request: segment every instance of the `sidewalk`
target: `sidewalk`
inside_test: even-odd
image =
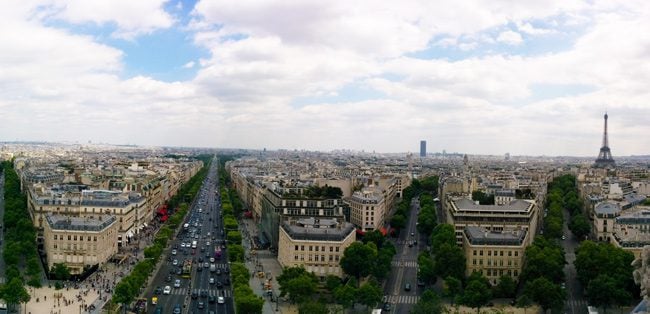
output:
[[[276,313],[283,313],[288,314],[293,313],[297,313],[297,309],[281,298],[278,298],[280,291],[276,278],[282,273],[282,268],[274,254],[267,250],[252,250],[254,243],[252,238],[258,234],[258,229],[254,222],[249,219],[243,219],[240,228],[242,228],[243,239],[242,244],[245,250],[246,261],[245,265],[251,273],[251,277],[249,283],[252,289],[255,294],[264,298],[265,302],[263,308],[263,313],[267,314]],[[272,296],[269,296],[267,290],[263,288],[266,283],[271,283]],[[258,276],[259,272],[263,273],[263,277]],[[279,305],[275,302],[279,299]]]

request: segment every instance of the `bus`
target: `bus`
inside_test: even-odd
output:
[[[222,254],[221,249],[222,248],[218,245],[216,245],[215,248],[215,252],[214,256],[216,260],[219,260],[220,259]]]
[[[182,268],[182,275],[180,275],[184,278],[189,278],[191,277],[192,267],[192,260],[188,259],[184,261]]]

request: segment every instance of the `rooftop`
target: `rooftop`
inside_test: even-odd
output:
[[[534,204],[533,202],[524,200],[518,199],[512,201],[508,204],[504,205],[480,205],[469,199],[465,198],[460,199],[455,201],[455,207],[459,210],[489,211],[516,211],[527,212]]]
[[[464,229],[464,233],[468,240],[472,245],[502,245],[517,246],[522,245],[526,237],[526,230],[516,230],[499,232],[495,231],[490,231],[482,227],[476,226],[468,226]]]
[[[340,222],[334,219],[327,219],[303,218],[302,219],[292,220],[290,219],[282,223],[282,228],[293,240],[306,240],[329,241],[342,241],[355,231],[354,227],[351,223],[345,222]]]
[[[620,213],[621,209],[619,205],[619,204],[611,202],[603,202],[596,205],[594,211],[595,209],[596,214],[616,214]]]
[[[102,215],[96,219],[76,217],[72,217],[63,215],[48,214],[46,217],[47,222],[50,227],[55,230],[91,231],[100,231],[108,227],[116,221],[116,217],[111,215]]]

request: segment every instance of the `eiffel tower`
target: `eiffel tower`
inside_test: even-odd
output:
[[[604,119],[604,130],[602,146],[599,153],[598,157],[595,162],[594,166],[601,168],[612,168],[615,166],[615,162],[612,157],[608,142],[608,137],[607,124],[608,116],[605,112]]]

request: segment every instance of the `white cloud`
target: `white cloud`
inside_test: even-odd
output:
[[[498,36],[496,40],[499,42],[515,46],[520,44],[524,41],[523,40],[522,36],[518,33],[511,30],[501,32]]]
[[[51,0],[51,4],[53,13],[52,18],[61,19],[74,24],[93,23],[100,25],[105,25],[109,23],[115,23],[117,30],[112,34],[116,37],[130,39],[142,34],[147,34],[159,29],[167,28],[173,25],[174,19],[164,10],[163,6],[168,0],[95,0],[91,1],[81,0]]]
[[[181,67],[188,69],[193,68],[195,66],[195,62],[194,61],[190,61],[186,63]]]

